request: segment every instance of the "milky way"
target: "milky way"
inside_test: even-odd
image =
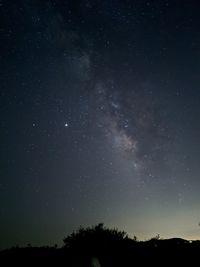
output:
[[[58,243],[69,233],[81,225],[86,226],[102,222],[111,227],[117,227],[144,240],[158,233],[163,237],[178,236],[191,239],[200,237],[199,226],[199,177],[200,173],[199,160],[200,143],[199,104],[200,99],[199,86],[200,82],[199,67],[200,58],[199,53],[200,40],[199,33],[199,4],[195,1],[172,1],[168,0],[148,1],[109,1],[91,1],[21,0],[13,3],[1,0],[0,4],[1,20],[1,86],[0,95],[1,111],[0,130],[1,163],[0,194],[1,237],[0,244],[1,248],[30,243],[38,245]]]

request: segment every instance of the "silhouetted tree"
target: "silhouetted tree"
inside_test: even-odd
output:
[[[95,243],[112,243],[121,241],[128,238],[127,234],[123,231],[119,231],[118,229],[111,229],[104,227],[104,223],[99,223],[98,225],[90,227],[83,228],[82,226],[76,231],[71,234],[64,239],[64,247],[69,248],[76,247],[80,245],[85,245],[89,243],[90,243],[92,247],[93,247]]]
[[[64,247],[72,251],[72,253],[77,253],[81,256],[85,258],[91,259],[91,257],[97,257],[102,262],[105,258],[108,259],[108,254],[110,258],[111,256],[119,250],[119,247],[124,240],[128,239],[126,232],[115,229],[111,229],[104,227],[103,222],[97,225],[92,227],[87,227],[85,228],[81,227],[63,240],[64,242]]]

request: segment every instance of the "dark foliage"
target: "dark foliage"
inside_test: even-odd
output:
[[[0,263],[6,263],[6,265],[13,264],[23,266],[40,265],[40,264],[57,266],[61,265],[76,267],[81,266],[86,267],[129,266],[135,266],[136,264],[154,266],[179,266],[187,264],[190,266],[194,265],[198,261],[200,250],[200,241],[189,241],[179,238],[165,239],[160,239],[159,235],[147,241],[137,241],[137,238],[130,239],[125,232],[114,229],[107,229],[103,224],[99,224],[96,226],[85,228],[81,227],[75,232],[68,236],[64,240],[64,245],[62,248],[52,247],[42,247],[38,248],[29,246],[25,248],[16,247],[8,250],[0,251]]]

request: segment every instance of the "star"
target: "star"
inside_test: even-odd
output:
[[[64,126],[67,127],[70,125],[67,123],[66,122]]]

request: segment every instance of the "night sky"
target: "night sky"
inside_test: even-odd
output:
[[[135,235],[143,241],[159,233],[162,238],[179,237],[190,239],[200,239],[200,163],[199,158],[200,140],[200,3],[196,0],[93,0],[57,0],[26,0],[12,1],[0,0],[0,7],[0,163],[0,249],[17,245],[47,245],[62,244],[62,239],[80,226],[90,226],[103,221],[107,227],[116,227],[127,232],[131,238]]]

